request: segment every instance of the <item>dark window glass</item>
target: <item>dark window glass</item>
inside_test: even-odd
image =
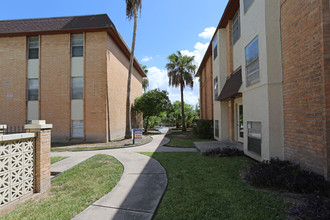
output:
[[[28,79],[28,101],[37,101],[38,99],[38,95],[39,81],[38,79]]]
[[[84,137],[83,126],[83,120],[72,120],[71,123],[71,136],[74,138],[80,138]]]
[[[219,137],[219,120],[215,120],[215,126],[213,127],[215,127],[214,131],[215,133],[215,137]]]
[[[215,77],[214,80],[214,100],[217,100],[218,96],[218,77]]]
[[[233,20],[233,45],[235,44],[240,37],[240,15],[239,11],[238,11]]]
[[[246,12],[250,7],[254,0],[244,0],[244,13],[246,13]]]
[[[83,55],[83,34],[72,34],[71,37],[72,56],[73,57],[82,57]]]
[[[247,86],[251,85],[259,81],[259,54],[258,41],[258,37],[256,37],[245,49],[246,69],[246,82]]]
[[[28,40],[28,59],[38,59],[39,57],[39,37],[29,37]]]
[[[83,99],[83,77],[73,77],[71,80],[71,99]]]
[[[213,56],[215,60],[218,54],[217,43],[217,37],[216,37],[213,42]]]

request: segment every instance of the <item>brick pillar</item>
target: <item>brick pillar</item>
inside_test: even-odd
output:
[[[7,129],[7,125],[0,125],[0,137],[2,134],[3,136],[6,129]]]
[[[32,120],[32,124],[25,125],[25,130],[29,133],[36,133],[35,154],[35,176],[34,180],[35,186],[35,193],[43,193],[49,190],[51,185],[50,180],[50,176],[51,176],[50,172],[51,164],[50,160],[51,138],[51,132],[52,124],[46,124],[44,120]]]
[[[234,99],[230,99],[228,102],[228,110],[229,126],[229,140],[231,141],[235,141],[235,128],[236,130],[235,121],[235,112],[234,108],[235,106]]]

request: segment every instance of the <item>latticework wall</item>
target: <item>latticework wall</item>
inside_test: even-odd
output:
[[[34,183],[34,149],[35,141],[33,137],[28,139],[24,139],[11,141],[6,141],[0,142],[0,207],[12,202],[29,193],[33,193]]]

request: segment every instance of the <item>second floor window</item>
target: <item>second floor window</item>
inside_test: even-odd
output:
[[[83,99],[83,77],[72,77],[71,80],[71,99]]]
[[[246,69],[246,85],[248,86],[253,84],[257,82],[259,82],[259,54],[258,41],[258,37],[254,38],[249,45],[247,45],[245,49]]]
[[[36,77],[35,79],[28,79],[28,86],[27,84],[28,90],[28,101],[37,101],[38,99],[38,95],[39,81]]]
[[[244,13],[248,12],[247,11],[250,7],[254,0],[244,0]]]
[[[215,60],[218,54],[218,50],[217,46],[218,42],[217,43],[217,38],[216,36],[213,42],[213,57]]]
[[[232,31],[233,37],[232,35],[233,41],[233,45],[237,42],[240,37],[241,32],[240,27],[240,12],[238,11],[233,19],[233,23],[232,25],[233,33]]]
[[[83,55],[83,34],[72,34],[71,37],[71,43],[72,57],[82,57]]]
[[[217,100],[218,96],[218,77],[215,77],[214,80],[214,100]]]
[[[38,59],[39,57],[39,37],[37,36],[33,36],[35,37],[28,37],[28,59]]]

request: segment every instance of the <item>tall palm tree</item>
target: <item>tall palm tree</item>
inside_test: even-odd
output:
[[[144,77],[146,78],[143,78],[142,83],[142,87],[144,91],[145,93],[146,91],[149,86],[149,82],[148,77]],[[142,68],[143,69],[145,74],[147,75],[148,71],[147,66],[145,65],[143,65]]]
[[[126,15],[129,20],[131,20],[134,16],[134,24],[133,35],[131,51],[130,60],[129,71],[128,76],[127,89],[126,110],[126,121],[125,138],[129,139],[130,138],[132,137],[131,130],[131,105],[130,101],[131,85],[131,78],[134,60],[134,53],[136,40],[137,24],[138,11],[142,9],[142,0],[126,0]]]
[[[168,71],[169,82],[169,86],[178,87],[180,86],[181,92],[181,103],[182,125],[182,131],[186,131],[185,121],[184,108],[184,100],[183,93],[185,86],[189,86],[192,90],[193,86],[193,75],[195,74],[196,66],[193,64],[194,60],[194,56],[190,57],[191,56],[182,55],[180,51],[178,51],[177,54],[174,53],[168,57],[169,63],[165,64]]]

